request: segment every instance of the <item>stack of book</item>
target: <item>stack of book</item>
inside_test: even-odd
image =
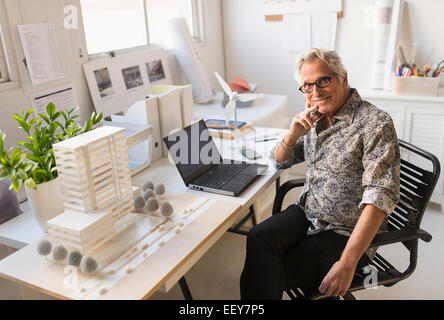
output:
[[[230,139],[234,139],[236,134],[235,133],[235,121],[230,121],[227,125],[225,120],[217,119],[206,119],[205,122],[211,135],[218,138]],[[249,134],[254,133],[254,129],[249,122],[239,121],[237,123],[237,127],[241,136]]]

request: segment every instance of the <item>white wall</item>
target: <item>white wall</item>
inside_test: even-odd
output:
[[[35,93],[70,82],[74,82],[81,113],[82,122],[89,117],[94,108],[83,73],[82,64],[88,60],[80,10],[80,0],[0,0],[0,9],[5,9],[8,28],[4,31],[8,33],[11,39],[15,58],[13,62],[17,65],[20,84],[18,89],[0,92],[0,129],[7,134],[7,146],[15,146],[17,142],[23,139],[23,132],[17,128],[17,124],[11,116],[15,113],[20,113],[22,109],[31,107],[30,96]],[[57,48],[65,78],[35,86],[31,85],[28,73],[21,61],[23,57],[16,25],[43,22],[54,21],[56,33]],[[205,41],[196,45],[199,53],[209,72],[216,71],[224,75],[224,56],[222,30],[222,20],[220,0],[205,0],[203,6],[206,37]],[[63,9],[67,5],[75,5],[79,10],[79,28],[75,30],[66,30],[63,23],[65,17]],[[177,80],[176,84],[181,84],[183,79],[179,69],[173,65],[173,79]],[[213,88],[217,86],[215,79],[211,78]],[[6,8],[1,7],[3,1]],[[78,54],[81,50],[83,57]],[[173,63],[176,59],[170,59]]]
[[[220,91],[220,88],[214,75],[214,70],[225,77],[224,48],[223,37],[222,14],[221,12],[222,8],[221,2],[225,0],[204,0],[203,3],[204,16],[203,14],[204,21],[203,22],[206,34],[204,43],[197,43],[197,48],[204,64],[209,74],[209,79],[214,90]]]
[[[23,137],[22,131],[17,128],[17,123],[10,117],[15,113],[20,113],[22,109],[31,107],[30,96],[35,93],[70,82],[74,82],[82,119],[86,119],[92,111],[92,104],[83,74],[82,63],[87,62],[87,57],[81,22],[78,30],[67,30],[63,27],[64,15],[64,6],[69,5],[75,5],[80,9],[79,0],[66,0],[62,1],[46,0],[4,0],[8,26],[6,31],[11,37],[16,64],[18,69],[19,88],[12,91],[0,92],[0,127],[7,135],[7,145],[12,146]],[[65,78],[34,86],[30,82],[29,75],[22,62],[23,56],[16,25],[29,24],[50,21],[54,22],[56,35],[57,51]],[[83,54],[82,58],[79,54],[79,49]]]
[[[288,95],[290,111],[293,115],[303,109],[305,100],[303,96],[297,89],[298,85],[294,79],[294,63],[297,53],[289,53],[286,49],[283,26],[283,22],[266,22],[264,18],[264,0],[222,0],[223,6],[223,15],[227,79],[232,80],[235,75],[258,83],[258,92]],[[370,83],[370,66],[372,53],[373,31],[364,28],[364,7],[375,4],[375,0],[343,0],[343,18],[338,20],[336,48],[347,69],[351,86],[359,88],[368,87]],[[406,0],[406,7],[400,42],[405,48],[409,48],[412,40],[418,43],[417,56],[417,62],[421,65],[426,63],[437,62],[444,58],[444,44],[441,33],[444,28],[444,21],[441,16],[444,11],[444,0]]]

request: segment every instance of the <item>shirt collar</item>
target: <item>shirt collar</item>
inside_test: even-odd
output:
[[[354,115],[356,108],[362,101],[360,96],[356,89],[352,88],[350,90],[350,95],[346,102],[344,104],[338,111],[334,117],[332,119],[332,123],[343,120],[346,121],[347,124],[351,124],[353,121]]]

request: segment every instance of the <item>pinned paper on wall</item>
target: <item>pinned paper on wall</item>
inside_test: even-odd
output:
[[[300,52],[304,51],[311,46],[311,18],[309,14],[302,14],[298,15],[284,15],[284,22],[285,36],[287,44],[288,51],[293,52]]]
[[[317,14],[311,14],[311,47],[323,48],[329,50],[334,50],[335,48],[336,33],[337,23],[337,14],[333,13],[321,13]]]
[[[282,21],[284,15],[303,14],[326,13],[335,13],[340,19],[342,16],[342,0],[264,0],[264,5],[265,21]]]
[[[342,0],[264,0],[265,14],[288,14],[303,13],[326,12],[342,12]]]
[[[62,70],[59,57],[57,52],[55,28],[52,22],[42,23],[22,25],[17,26],[22,46],[26,61],[26,66],[29,72],[32,84],[34,85],[58,79],[63,78],[64,74]]]
[[[41,113],[46,113],[46,106],[51,102],[56,106],[57,110],[65,110],[73,108],[78,107],[76,95],[73,82],[67,84],[53,88],[31,95],[31,104],[36,114]]]
[[[314,14],[285,15],[283,20],[286,37],[287,47],[289,52],[303,52],[313,47],[322,48],[328,50],[334,50],[335,46],[337,21],[337,14],[333,13],[318,13]]]

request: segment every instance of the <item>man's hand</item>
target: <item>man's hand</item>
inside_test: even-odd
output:
[[[319,292],[331,296],[344,296],[350,286],[353,279],[356,266],[350,265],[345,263],[340,260],[333,265],[323,280],[319,288]]]
[[[370,244],[377,232],[386,214],[380,209],[372,204],[367,204],[363,210],[361,215],[353,231],[341,256],[340,260],[333,265],[323,280],[318,290],[323,294],[336,296],[345,294],[350,286],[353,279],[355,269],[360,259]]]
[[[291,124],[288,132],[284,138],[283,137],[283,142],[288,148],[277,148],[275,154],[275,160],[278,162],[284,162],[290,157],[290,153],[291,149],[288,149],[295,145],[299,137],[304,135],[309,132],[310,129],[314,128],[314,122],[318,120],[323,114],[316,112],[312,115],[311,113],[319,108],[317,105],[312,107],[308,104],[306,104],[305,110],[294,117]],[[277,145],[278,147],[281,143]]]
[[[295,116],[292,120],[288,134],[289,137],[293,138],[292,141],[285,141],[289,144],[296,143],[296,140],[301,136],[305,135],[310,129],[314,128],[314,122],[320,118],[321,114],[317,111],[312,117],[311,113],[319,108],[317,105],[311,107],[307,104],[304,111]]]

